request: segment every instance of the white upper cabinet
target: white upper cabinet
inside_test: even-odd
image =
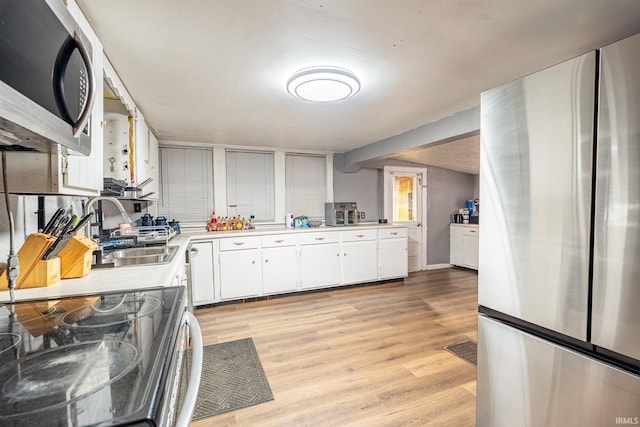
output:
[[[145,184],[140,194],[145,195],[152,193],[148,198],[157,200],[159,196],[158,191],[159,172],[158,163],[158,142],[156,138],[148,127],[143,115],[138,111],[135,120],[134,145],[134,150],[135,160],[134,164],[135,182],[134,186],[139,186],[150,178],[152,180]]]
[[[104,155],[103,160],[104,176],[124,181],[130,186],[136,187],[148,180],[152,180],[141,189],[140,196],[152,193],[150,198],[157,199],[158,195],[159,168],[158,163],[158,140],[149,129],[144,117],[137,108],[133,100],[111,64],[105,59],[105,65],[104,78],[105,82],[104,117]]]
[[[141,193],[142,195],[149,194],[148,198],[151,199],[158,200],[160,194],[159,187],[160,180],[159,173],[160,169],[159,164],[159,143],[157,138],[151,130],[149,130],[148,149],[148,164],[143,158],[143,163],[145,164],[146,172],[146,177],[154,179],[144,187]],[[140,182],[144,182],[144,178]]]

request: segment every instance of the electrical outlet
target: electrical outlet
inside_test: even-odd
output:
[[[141,203],[137,203],[137,202],[133,204],[134,210],[134,212],[138,213],[141,212]]]
[[[363,220],[365,219],[365,213],[366,212],[362,211],[360,213],[360,219]]]

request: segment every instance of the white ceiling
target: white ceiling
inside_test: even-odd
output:
[[[159,139],[224,144],[322,150],[343,152],[389,138],[479,104],[482,91],[602,46],[640,31],[640,0],[547,0],[525,1],[503,0],[214,0],[112,0],[108,1],[76,0],[104,44],[104,50]],[[314,65],[334,65],[352,70],[362,82],[362,91],[349,100],[323,104],[302,101],[288,94],[285,87],[288,78],[297,70]],[[439,144],[430,155],[416,150],[398,155],[406,160],[438,165],[451,163],[451,155],[445,151],[449,144]],[[477,146],[479,137],[475,135],[457,145]]]

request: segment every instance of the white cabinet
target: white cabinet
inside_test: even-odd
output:
[[[196,253],[192,253],[190,269],[192,285],[192,302],[194,306],[213,303],[215,301],[214,282],[213,244],[210,240],[203,242],[193,242],[191,245],[192,249],[195,249]]]
[[[159,146],[158,139],[150,129],[149,134],[148,163],[145,163],[146,171],[146,176],[147,177],[138,182],[142,182],[149,177],[153,180],[144,187],[141,193],[143,195],[151,193],[148,198],[150,199],[159,200],[159,184],[160,180],[159,173]]]
[[[217,261],[215,269],[201,274],[209,277],[213,275],[215,283],[215,302],[329,287],[403,277],[407,277],[407,228],[389,226],[389,228],[374,228],[356,227],[282,232],[260,235],[242,232],[235,237],[213,237],[213,256]],[[194,275],[194,294],[202,291],[200,280]],[[203,303],[211,303],[211,294],[205,297],[197,297]],[[211,286],[207,285],[206,292],[211,292]],[[198,304],[194,298],[194,306]],[[201,254],[198,261],[202,260]]]
[[[262,236],[261,240],[262,270],[262,290],[263,294],[270,294],[290,292],[297,289],[299,278],[299,272],[297,252],[297,237],[294,233],[284,235],[274,235]]]
[[[158,199],[159,178],[158,157],[158,140],[149,129],[143,116],[138,112],[135,117],[131,116],[125,111],[117,111],[125,108],[118,100],[105,100],[104,129],[104,160],[103,164],[104,176],[126,181],[130,185],[136,187],[150,178],[152,181],[143,187],[140,195],[154,194],[148,198]],[[130,144],[129,137],[130,129],[133,129],[133,154],[130,156]]]
[[[137,186],[148,178],[149,152],[149,130],[143,115],[138,111],[136,114],[134,122],[134,170],[135,180],[134,185]]]
[[[378,278],[382,280],[400,277],[406,277],[408,269],[408,252],[407,229],[401,228],[396,229],[381,229],[379,233],[380,234],[379,247],[379,274]]]
[[[450,264],[474,269],[478,270],[479,239],[478,225],[468,225],[450,224]]]
[[[345,284],[373,281],[377,279],[378,273],[377,257],[378,235],[377,230],[373,229],[365,230],[351,230],[341,232],[342,250],[342,282]]]
[[[301,289],[307,289],[335,286],[341,284],[341,250],[338,232],[315,232],[313,233],[305,233],[300,235],[300,269]]]
[[[223,300],[257,296],[261,293],[262,285],[261,253],[260,248],[260,237],[256,236],[249,237],[225,238],[219,239],[220,298]]]
[[[135,124],[135,134],[134,147],[135,157],[134,168],[136,180],[135,185],[137,186],[149,179],[153,180],[142,189],[141,195],[153,193],[149,198],[154,199],[158,199],[159,179],[159,170],[158,163],[159,159],[158,144],[158,140],[148,127],[142,114],[138,111],[136,115]]]
[[[104,118],[104,155],[103,170],[104,176],[118,180],[122,180],[130,184],[131,180],[129,149],[129,140],[130,124],[127,113],[113,110],[124,108],[119,100],[109,100],[105,99],[104,103],[105,107]]]

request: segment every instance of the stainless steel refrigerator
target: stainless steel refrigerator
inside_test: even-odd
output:
[[[480,225],[477,411],[477,427],[520,426],[524,427],[640,425],[640,38],[639,34],[483,93],[481,103],[481,155],[480,196],[482,200],[482,221]]]

